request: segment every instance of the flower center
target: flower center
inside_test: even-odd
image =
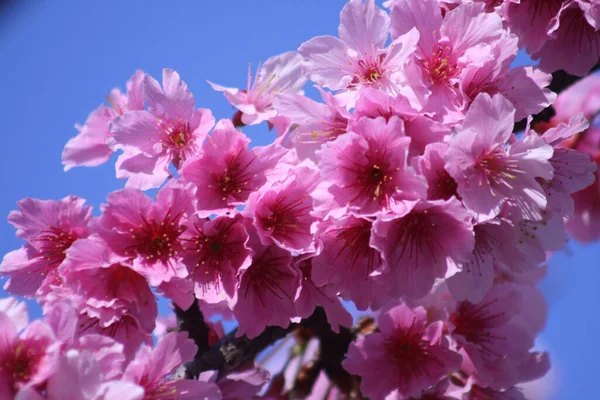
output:
[[[0,358],[0,373],[7,374],[11,379],[14,391],[16,392],[23,385],[30,381],[39,368],[40,363],[45,354],[45,348],[44,344],[37,340],[33,339],[21,339],[17,338],[13,344],[12,349],[7,352],[4,356]]]
[[[42,231],[40,237],[34,240],[40,244],[38,258],[43,259],[46,261],[47,268],[55,268],[59,266],[66,257],[66,251],[73,243],[78,238],[75,236],[55,227],[49,227],[47,231]]]
[[[455,54],[450,46],[439,46],[433,53],[430,58],[423,61],[423,65],[429,72],[432,83],[437,84],[446,83],[451,79],[459,75],[461,68],[458,64]]]
[[[137,229],[131,229],[131,236],[133,243],[126,248],[126,254],[132,252],[148,260],[157,259],[164,261],[173,256],[180,250],[179,236],[183,233],[184,227],[180,226],[179,221],[183,213],[173,215],[170,209],[162,220],[157,220],[151,217],[147,219],[144,215],[140,215],[142,222]]]

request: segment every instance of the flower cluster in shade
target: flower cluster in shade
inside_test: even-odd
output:
[[[546,304],[535,286],[544,276],[547,256],[565,245],[568,231],[582,241],[600,237],[600,191],[595,180],[599,137],[591,121],[600,110],[598,78],[557,96],[547,88],[556,68],[584,76],[598,59],[599,6],[587,0],[456,1],[390,0],[382,10],[371,0],[350,0],[342,10],[338,36],[317,36],[295,50],[269,59],[249,76],[246,90],[212,84],[238,111],[233,119],[216,120],[209,109],[196,107],[194,96],[175,70],[164,69],[161,83],[140,70],[130,79],[125,94],[115,89],[66,145],[62,156],[65,169],[103,164],[116,152],[116,176],[126,180],[125,188],[109,194],[96,217],[84,200],[71,195],[60,200],[23,199],[8,217],[24,246],[7,254],[0,265],[8,293],[35,299],[43,306],[45,319],[28,324],[22,306],[10,299],[0,305],[0,398],[35,399],[241,399],[254,397],[269,378],[258,368],[220,380],[205,374],[198,380],[175,379],[176,368],[193,359],[197,347],[182,333],[168,333],[151,349],[158,316],[156,294],[169,298],[184,311],[197,300],[238,320],[238,336],[256,337],[268,326],[288,327],[322,307],[333,332],[354,323],[342,300],[377,314],[377,329],[356,337],[341,366],[361,379],[360,392],[369,399],[521,399],[518,384],[540,378],[550,367],[548,354],[534,351],[534,340],[545,325]],[[272,144],[255,147],[238,127],[264,123],[278,133]],[[549,122],[513,134],[515,123],[553,104],[558,114]],[[521,47],[540,60],[539,67],[510,67]],[[309,80],[323,97],[321,102],[303,95]],[[314,399],[336,392],[313,386]],[[143,192],[158,188],[154,199]]]

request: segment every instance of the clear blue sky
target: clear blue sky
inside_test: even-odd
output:
[[[231,117],[233,111],[222,95],[211,90],[205,80],[238,87],[245,85],[248,61],[256,64],[272,55],[293,49],[312,36],[336,33],[343,0],[164,1],[73,1],[21,2],[20,7],[0,14],[0,122],[3,154],[0,160],[3,188],[0,198],[0,217],[1,221],[22,197],[58,199],[68,194],[76,194],[84,198],[97,209],[109,192],[122,187],[122,182],[115,179],[113,162],[97,168],[78,168],[64,174],[60,160],[62,148],[68,139],[76,134],[74,123],[83,123],[90,112],[102,103],[105,95],[115,86],[122,87],[138,67],[160,79],[162,67],[169,67],[178,71],[194,93],[197,106],[211,108],[217,118]],[[560,371],[562,387],[555,399],[597,399],[597,374],[600,351],[598,310],[600,305],[598,293],[600,245],[583,247],[570,243],[571,255],[559,254],[552,260],[549,277],[542,287],[550,303],[550,314],[547,328],[541,338],[551,349],[552,357]],[[0,254],[21,246],[7,222],[0,222]],[[260,128],[247,130],[255,142],[264,143],[272,139],[271,134]]]

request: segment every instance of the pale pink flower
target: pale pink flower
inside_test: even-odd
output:
[[[185,278],[189,273],[180,260],[183,249],[181,235],[186,228],[183,222],[184,215],[193,215],[193,191],[191,185],[183,185],[173,181],[158,192],[155,203],[142,192],[136,189],[124,189],[108,194],[108,204],[102,206],[103,214],[99,221],[100,235],[121,260],[137,272],[146,277],[152,286],[158,286],[174,277]]]
[[[80,313],[84,313],[93,318],[97,318],[101,326],[106,327],[117,322],[125,315],[129,315],[137,321],[142,329],[149,334],[154,330],[156,317],[158,313],[156,300],[145,278],[130,267],[119,263],[119,259],[102,239],[93,236],[89,238],[77,241],[67,252],[68,258],[59,269],[65,280],[65,287],[72,291],[71,299],[78,299],[81,303],[77,308]]]
[[[448,200],[406,202],[392,214],[379,215],[373,226],[374,235],[371,239],[371,245],[380,251],[387,266],[386,277],[390,282],[392,294],[398,296],[405,295],[410,298],[420,298],[427,294],[432,287],[436,278],[444,277],[448,269],[449,263],[459,264],[468,262],[471,257],[475,240],[471,222],[472,216],[454,197]]]
[[[339,137],[334,141],[324,145],[317,155],[320,159],[321,176],[323,181],[327,182],[328,190],[340,207],[346,206],[355,213],[363,215],[373,215],[382,210],[386,210],[399,201],[426,198],[426,185],[423,179],[415,173],[414,169],[407,164],[409,146],[411,139],[404,134],[403,121],[398,117],[394,117],[387,121],[380,117],[376,119],[362,118],[355,126],[351,132]]]
[[[274,243],[278,246],[289,251],[304,253],[314,251],[313,238],[311,232],[311,225],[317,220],[311,215],[312,207],[312,199],[310,195],[318,182],[319,174],[318,170],[309,166],[302,165],[291,170],[285,180],[272,185],[266,185],[260,190],[250,196],[246,207],[243,211],[244,215],[253,219],[254,226],[262,244],[267,245]]]
[[[271,57],[263,64],[258,66],[257,75],[254,80],[249,65],[247,88],[243,90],[225,87],[209,82],[213,89],[223,92],[228,101],[242,113],[241,122],[246,125],[253,125],[274,119],[278,114],[278,108],[272,106],[279,94],[303,94],[302,89],[307,80],[302,74],[301,65],[302,57],[296,52],[292,51]]]
[[[460,355],[448,349],[448,341],[442,334],[442,321],[428,323],[426,311],[420,307],[412,309],[402,304],[387,310],[378,316],[377,322],[380,332],[360,337],[350,345],[347,357],[341,364],[347,371],[361,377],[361,392],[372,399],[383,399],[388,395],[394,393],[404,397],[419,396],[422,391],[435,384],[449,372],[459,369],[461,359]]]
[[[139,69],[127,83],[127,92],[125,96],[119,89],[113,89],[106,98],[111,107],[102,105],[91,113],[83,127],[76,123],[75,127],[79,130],[79,134],[68,141],[63,150],[62,159],[65,171],[77,166],[97,166],[107,161],[114,152],[109,145],[111,134],[109,128],[110,122],[115,118],[129,111],[138,110],[143,110],[144,106],[142,96],[141,83],[145,74]]]
[[[462,4],[444,15],[437,0],[414,1],[410,0],[395,0],[392,5],[391,17],[392,25],[392,37],[400,37],[416,27],[421,34],[414,56],[414,62],[410,64],[407,81],[414,93],[411,100],[426,111],[435,113],[437,119],[454,124],[462,119],[467,100],[458,86],[462,78],[463,69],[470,65],[478,65],[492,57],[490,45],[502,37],[503,32],[501,19],[496,13],[484,13],[484,4],[476,3]]]
[[[480,64],[468,65],[464,68],[460,83],[462,90],[471,103],[479,93],[486,93],[492,96],[499,93],[509,100],[515,108],[514,121],[518,121],[530,115],[537,113],[554,102],[556,95],[546,88],[550,83],[552,76],[534,67],[528,66],[520,66],[511,68],[511,64],[517,55],[518,48],[517,44],[518,38],[512,34],[495,41],[491,48],[492,58]]]
[[[420,33],[415,29],[395,38],[389,46],[385,47],[389,35],[390,19],[386,12],[378,8],[373,0],[350,0],[341,11],[340,17],[341,21],[338,32],[339,38],[331,36],[320,36],[303,43],[298,50],[305,58],[303,65],[305,72],[310,79],[325,88],[342,91],[346,103],[352,106],[361,90],[367,87],[374,87],[395,95],[400,94],[402,90],[400,83],[404,75],[404,67],[410,55],[414,51]]]
[[[383,117],[388,121],[394,116],[398,116],[403,120],[405,135],[411,138],[409,155],[422,155],[427,145],[432,143],[443,142],[445,137],[450,134],[450,129],[446,126],[420,113],[412,107],[408,99],[403,96],[392,96],[379,90],[368,88],[362,92],[357,102],[354,112],[354,123],[364,117],[375,119],[379,117]]]
[[[132,111],[116,118],[110,123],[110,130],[113,135],[111,146],[114,150],[120,149],[125,152],[119,156],[116,166],[118,179],[128,178],[126,186],[143,190],[159,187],[170,176],[169,167],[171,163],[178,170],[186,160],[197,155],[208,132],[214,125],[214,119],[209,109],[195,109],[194,97],[186,85],[174,70],[163,69],[163,88],[149,75],[145,75],[142,85],[144,99],[148,105],[148,111]]]
[[[511,136],[514,120],[514,107],[502,96],[498,94],[493,97],[481,92],[472,104],[457,135],[453,137],[445,156],[446,163],[445,167],[457,184],[457,190],[465,206],[476,214],[479,220],[489,219],[499,214],[502,206],[507,201],[517,204],[523,218],[534,220],[541,220],[541,211],[546,208],[547,200],[543,190],[536,178],[548,180],[552,179],[553,169],[549,161],[554,150],[537,135],[527,135],[523,139],[505,147]]]
[[[250,193],[259,189],[267,180],[266,173],[275,166],[286,150],[279,145],[273,144],[269,146],[249,148],[249,139],[242,133],[236,130],[230,120],[221,120],[203,145],[200,156],[187,164],[181,172],[183,178],[197,185],[197,208],[204,217],[215,213],[229,211],[246,202]]]
[[[215,384],[188,379],[168,378],[183,364],[192,361],[197,351],[197,347],[192,340],[187,338],[187,333],[169,333],[152,349],[147,346],[140,347],[135,356],[124,372],[123,378],[144,388],[144,399],[169,398],[205,400],[221,400],[219,389]]]
[[[25,244],[19,249],[6,254],[0,266],[0,273],[11,277],[4,287],[8,292],[32,298],[40,288],[43,293],[47,292],[50,286],[60,286],[63,282],[58,272],[58,268],[66,258],[66,251],[77,239],[87,237],[89,233],[89,225],[91,218],[91,206],[84,206],[85,200],[72,196],[68,196],[58,201],[26,198],[18,202],[19,211],[11,211],[8,218],[9,222],[17,229],[17,236],[25,240]]]
[[[569,232],[572,237],[581,242],[592,242],[600,238],[600,224],[596,223],[600,220],[600,177],[597,171],[594,175],[596,180],[593,184],[582,190],[572,195],[575,210],[573,216],[570,217],[566,223]]]
[[[283,142],[285,146],[295,148],[301,158],[315,158],[314,152],[320,148],[323,143],[330,141],[347,132],[348,124],[352,116],[340,103],[339,99],[326,92],[316,85],[325,103],[319,103],[303,95],[293,94],[280,95],[275,102],[275,107],[280,115],[289,119],[296,127],[291,129]]]
[[[27,304],[23,301],[19,301],[13,297],[8,297],[6,298],[0,298],[0,313],[4,313],[12,322],[16,328],[17,331],[21,331],[28,325],[29,319],[27,311]]]

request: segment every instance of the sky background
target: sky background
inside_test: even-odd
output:
[[[234,111],[221,94],[213,91],[205,80],[229,86],[245,87],[248,62],[255,65],[273,55],[294,49],[313,36],[328,34],[336,35],[343,0],[162,1],[73,1],[59,1],[6,3],[0,10],[0,132],[1,144],[0,171],[3,185],[0,191],[0,256],[22,245],[5,219],[20,198],[59,199],[71,193],[84,198],[97,210],[108,193],[123,187],[123,182],[115,178],[113,161],[97,168],[76,168],[65,174],[61,164],[61,154],[64,144],[77,133],[73,124],[84,123],[89,113],[100,105],[113,86],[123,88],[136,69],[142,69],[160,80],[162,67],[176,69],[195,95],[197,107],[210,108],[217,119],[231,117]],[[567,251],[554,256],[550,264],[549,275],[541,287],[551,307],[547,327],[540,338],[542,347],[550,351],[554,367],[552,375],[542,386],[557,386],[555,394],[544,399],[560,400],[597,398],[597,374],[600,352],[598,307],[600,303],[598,292],[600,245],[583,246],[569,242]],[[245,130],[256,144],[265,144],[275,137],[263,128]],[[39,309],[32,305],[32,314],[39,317]],[[520,57],[518,63],[528,63],[527,57]],[[0,297],[7,295],[0,289]]]

